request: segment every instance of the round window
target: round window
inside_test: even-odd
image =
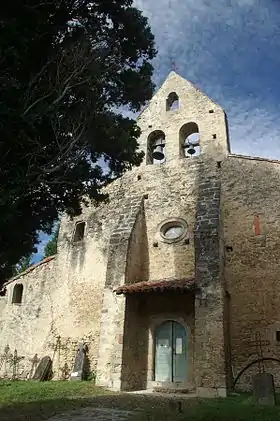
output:
[[[171,226],[166,229],[164,233],[163,231],[163,236],[168,239],[176,239],[181,236],[184,231],[182,226],[176,225],[172,226]]]
[[[173,218],[164,221],[160,224],[159,229],[160,236],[162,241],[170,243],[173,242],[179,241],[186,236],[187,232],[187,224],[183,219],[177,218]]]

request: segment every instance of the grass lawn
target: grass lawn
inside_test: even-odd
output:
[[[29,381],[0,381],[0,421],[38,421],[45,420],[54,415],[73,409],[89,406],[137,410],[131,421],[235,421],[280,421],[280,405],[273,408],[264,408],[252,405],[252,400],[249,395],[236,396],[225,399],[198,399],[194,398],[186,399],[164,397],[153,395],[141,395],[112,393],[95,387],[93,382],[46,382],[42,383]],[[179,412],[178,400],[182,403]]]

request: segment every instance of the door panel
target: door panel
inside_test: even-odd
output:
[[[186,382],[187,378],[187,338],[185,328],[179,323],[172,321],[166,321],[156,328],[155,339],[155,380],[162,382]]]
[[[167,382],[172,380],[172,322],[169,321],[162,324],[157,328],[156,333],[156,342],[155,365],[155,377],[156,381]]]
[[[186,342],[187,344],[186,335],[186,331],[184,327],[178,323],[173,322],[173,382],[186,382],[187,378],[187,355]]]

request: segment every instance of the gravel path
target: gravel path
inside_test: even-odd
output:
[[[96,408],[88,407],[84,408],[75,410],[49,418],[48,421],[125,421],[134,413],[131,411],[119,410],[115,409],[103,408]]]

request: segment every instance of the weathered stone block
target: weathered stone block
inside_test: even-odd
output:
[[[196,394],[198,397],[207,398],[216,398],[218,396],[217,389],[215,388],[201,387],[197,387],[196,390]]]
[[[255,401],[260,405],[269,406],[275,406],[276,400],[274,381],[273,375],[269,373],[259,373],[253,377],[253,393]]]
[[[80,343],[76,352],[76,355],[74,365],[70,376],[70,380],[80,380],[80,381],[84,379],[84,375],[85,357],[85,352],[83,343]]]

